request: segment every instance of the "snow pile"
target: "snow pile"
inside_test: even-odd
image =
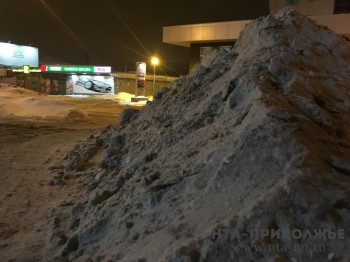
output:
[[[50,254],[58,259],[73,261],[297,261],[349,261],[350,193],[350,139],[349,135],[350,117],[350,41],[335,34],[297,13],[286,9],[276,15],[255,20],[247,25],[232,50],[212,53],[190,75],[181,78],[156,94],[153,102],[148,102],[144,110],[129,109],[122,115],[120,125],[110,126],[84,144],[78,145],[67,157],[67,170],[84,170],[84,181],[87,185],[85,195],[77,201],[67,215],[60,207],[52,218],[54,225],[50,243]],[[97,166],[91,166],[91,159],[102,159]]]
[[[72,105],[63,101],[59,101],[54,98],[49,97],[45,96],[33,91],[26,89],[18,87],[6,86],[0,86],[0,115],[12,115],[16,116],[37,117],[66,117],[72,114],[71,111],[76,108]]]
[[[136,96],[133,94],[132,94],[125,92],[118,92],[113,99],[117,100],[121,105],[128,105],[139,106],[143,106],[145,105],[147,101],[145,101],[131,102],[131,98]],[[152,100],[152,97],[148,97],[149,100]]]

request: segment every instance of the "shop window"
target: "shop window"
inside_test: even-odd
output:
[[[287,0],[287,5],[290,5],[299,4],[299,0]]]
[[[346,13],[350,13],[350,0],[335,0],[334,5],[334,14]]]

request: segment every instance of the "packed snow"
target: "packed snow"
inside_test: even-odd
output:
[[[25,116],[34,116],[45,117],[50,116],[63,117],[68,115],[70,111],[76,109],[73,105],[41,94],[24,88],[13,86],[3,85],[5,86],[0,86],[0,114],[4,115]]]
[[[125,92],[118,92],[115,97],[116,100],[120,102],[120,104],[125,105],[139,106],[143,106],[148,102],[146,101],[131,102],[131,98],[136,97],[134,96],[136,95]],[[151,97],[147,97],[149,101],[152,101],[153,98]]]
[[[47,219],[52,208],[75,193],[76,181],[68,175],[57,174],[55,163],[56,159],[63,159],[76,143],[81,142],[93,135],[108,124],[115,124],[121,112],[130,105],[124,106],[110,97],[100,96],[47,96],[14,86],[0,89],[2,105],[8,110],[0,110],[0,209],[0,261],[50,261],[46,256],[47,251],[46,239],[50,234],[50,227]],[[33,106],[22,102],[32,100],[43,105],[38,111],[27,114]],[[52,115],[52,110],[56,110],[57,114]],[[68,112],[67,108],[74,108]],[[65,185],[63,188],[57,185]],[[67,106],[57,106],[57,104]]]
[[[89,114],[117,116],[115,108],[116,105],[122,107],[128,106],[133,107],[144,107],[147,101],[131,102],[131,98],[135,95],[125,92],[121,92],[114,95],[93,96],[89,95],[68,95],[64,96],[54,95],[46,95],[39,93],[20,87],[9,85],[0,85],[0,117],[23,117],[34,121],[37,119],[53,119],[66,120],[71,122],[76,121],[84,121],[89,119]],[[149,97],[150,102],[153,97]]]

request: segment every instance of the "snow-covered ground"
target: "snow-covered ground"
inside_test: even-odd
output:
[[[127,101],[131,95],[126,94],[106,97],[98,96],[47,96],[22,88],[3,84],[0,88],[0,224],[0,261],[8,261],[13,258],[17,261],[46,261],[45,254],[47,245],[46,241],[49,231],[47,218],[51,208],[75,194],[76,188],[75,180],[62,172],[57,176],[54,162],[62,158],[78,143],[97,133],[106,126],[117,122],[120,114],[125,108],[130,106],[141,107]],[[59,184],[66,186],[58,188]],[[121,105],[123,101],[126,105]]]
[[[148,101],[131,102],[131,98],[134,97],[136,97],[132,94],[124,92],[120,92],[115,95],[115,99],[121,103],[121,104],[126,105],[140,106],[144,106],[147,102]],[[153,98],[152,97],[148,97],[148,100],[151,101],[152,101]]]
[[[147,101],[131,102],[131,98],[135,95],[123,92],[114,95],[94,96],[81,95],[59,96],[48,96],[24,88],[6,85],[0,85],[0,114],[5,115],[32,117],[54,117],[63,118],[69,115],[70,112],[77,109],[75,104],[85,104],[87,108],[90,105],[95,112],[97,108],[96,104],[102,103],[108,101],[113,101],[120,105],[127,106],[144,106]],[[109,107],[102,107],[98,110],[104,112],[108,111]]]
[[[131,102],[131,98],[135,95],[123,92],[113,95],[94,96],[82,95],[69,95],[65,96],[51,95],[45,95],[24,88],[7,85],[0,85],[0,118],[22,118],[28,121],[53,121],[68,122],[72,125],[78,123],[81,127],[84,122],[93,121],[98,125],[103,124],[105,120],[114,118],[117,119],[121,109],[128,107],[142,108],[148,101]],[[152,96],[148,99],[152,102]]]
[[[43,117],[50,116],[64,117],[64,116],[68,115],[69,111],[75,109],[74,105],[52,98],[24,88],[12,86],[0,86],[0,114],[4,114],[18,116],[39,116]]]

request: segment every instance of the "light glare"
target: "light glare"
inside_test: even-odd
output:
[[[151,60],[152,65],[158,65],[159,63],[159,59],[156,57],[152,57]]]

